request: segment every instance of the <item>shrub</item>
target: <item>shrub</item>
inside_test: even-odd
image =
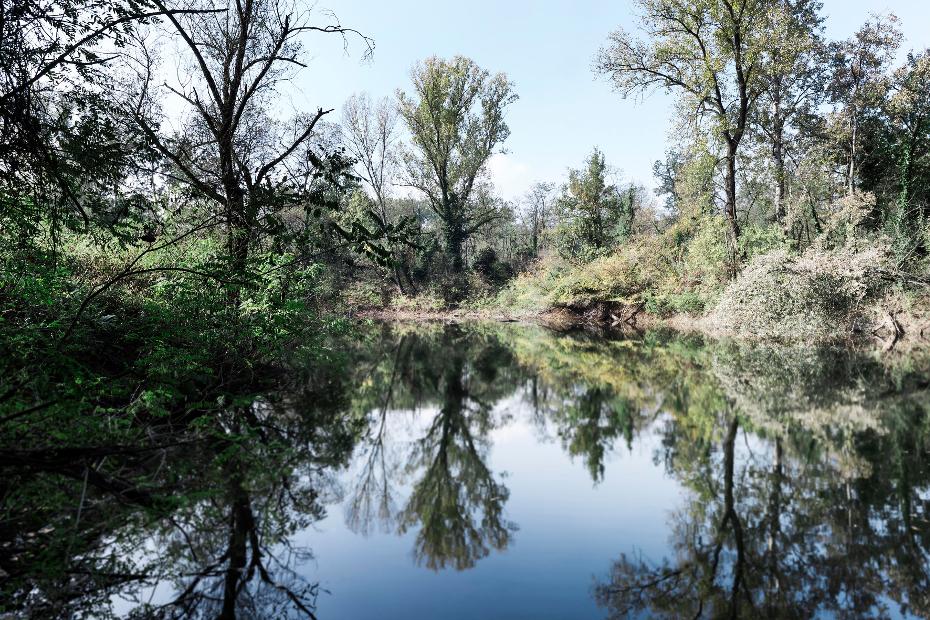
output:
[[[648,277],[641,268],[640,261],[642,247],[632,245],[622,248],[619,252],[596,259],[581,268],[573,270],[555,286],[552,292],[552,300],[557,303],[571,304],[605,300],[632,301],[650,286]]]
[[[685,247],[685,252],[681,277],[685,284],[694,283],[699,286],[717,288],[717,285],[727,280],[729,271],[728,232],[728,225],[724,217],[717,215],[698,218],[695,222],[693,236]]]
[[[719,215],[683,216],[659,234],[638,236],[605,255],[599,256],[582,265],[563,260],[553,269],[554,261],[520,276],[497,297],[497,304],[504,306],[538,309],[555,304],[584,306],[595,302],[610,301],[632,304],[644,302],[647,312],[660,315],[681,313],[700,314],[715,303],[730,280],[731,260],[728,245],[729,228],[725,218]],[[747,227],[742,249],[751,257],[790,245],[785,236],[777,227]]]
[[[863,241],[870,241],[868,231],[876,227],[876,198],[872,193],[861,194],[857,193],[840,199],[832,207],[830,216],[825,223],[824,230],[815,241],[815,245],[821,248],[835,248],[862,245]]]
[[[739,246],[744,256],[748,259],[777,250],[787,250],[792,245],[781,227],[771,225],[767,226],[751,225],[743,230],[739,240]]]
[[[349,285],[344,292],[343,301],[349,309],[359,309],[379,307],[386,305],[387,301],[384,294],[383,286],[374,282],[364,281],[359,281]]]
[[[696,291],[685,291],[677,293],[673,292],[664,294],[651,294],[646,296],[645,308],[649,313],[661,316],[666,316],[676,314],[689,314],[696,315],[704,312],[708,303],[708,298]]]
[[[700,216],[681,219],[660,234],[636,237],[612,252],[579,265],[564,260],[548,259],[527,274],[522,274],[497,297],[500,305],[528,306],[538,309],[551,305],[584,305],[601,301],[616,301],[630,304],[644,302],[648,311],[659,314],[699,313],[716,299],[728,278],[727,227],[725,220],[719,216]]]
[[[725,291],[710,318],[713,325],[726,331],[782,340],[815,339],[834,333],[863,302],[877,294],[883,286],[883,272],[889,267],[890,255],[888,243],[876,243],[871,247],[863,249],[848,246],[832,250],[824,250],[813,247],[800,256],[793,256],[781,249],[755,258]]]
[[[508,285],[499,292],[494,302],[499,307],[517,311],[536,312],[544,309],[551,304],[551,293],[565,273],[569,268],[567,263],[557,255],[549,255],[532,264],[529,270],[516,276]]]
[[[473,262],[473,268],[487,283],[493,286],[500,286],[513,276],[513,270],[510,265],[500,260],[495,250],[490,247],[485,247],[479,251]]]
[[[430,292],[426,292],[412,297],[408,296],[396,296],[391,299],[391,308],[403,311],[423,311],[427,312],[438,311],[445,309],[447,305],[443,297]]]

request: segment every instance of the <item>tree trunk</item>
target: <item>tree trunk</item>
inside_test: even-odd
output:
[[[406,295],[407,293],[404,286],[401,269],[400,261],[400,257],[395,254],[394,260],[393,269],[392,269],[394,280],[398,287],[399,291],[402,295]]]
[[[242,190],[237,186],[231,186],[226,189],[227,201],[226,209],[227,227],[227,240],[230,264],[231,279],[239,282],[246,278],[251,238],[250,231],[245,212],[245,200]],[[229,302],[231,306],[238,306],[241,296],[241,292],[239,283],[234,283],[231,287],[229,295]]]
[[[773,133],[772,150],[775,167],[775,182],[774,195],[775,219],[777,223],[783,224],[787,215],[786,210],[785,201],[787,190],[784,139],[784,122],[779,118],[775,123]]]
[[[848,195],[853,195],[855,191],[856,158],[857,154],[858,114],[854,106],[852,111],[851,126],[851,134],[850,153],[848,170],[847,189]]]
[[[229,534],[226,552],[228,560],[227,568],[224,572],[222,607],[217,620],[233,620],[237,617],[236,608],[247,563],[247,548],[249,531],[254,528],[254,520],[249,499],[242,486],[241,473],[236,466],[231,473],[230,480],[231,493],[230,502],[230,517]]]
[[[736,510],[734,484],[735,442],[739,426],[738,417],[734,414],[723,445],[724,461],[724,518],[721,524],[721,533],[728,520],[731,525],[736,549],[736,559],[732,569],[732,583],[730,595],[730,617],[737,618],[740,614],[738,601],[742,586],[743,572],[746,560],[745,546],[741,521]]]
[[[782,512],[782,487],[784,475],[783,466],[783,451],[781,439],[775,439],[774,456],[771,473],[769,479],[772,488],[769,498],[767,512],[768,530],[766,543],[767,549],[769,581],[767,600],[773,600],[783,591],[782,578],[778,569],[778,564],[780,549],[778,545],[781,533],[780,520]],[[774,606],[768,609],[774,611]]]
[[[464,272],[464,267],[463,248],[466,238],[464,226],[460,216],[452,208],[447,210],[447,216],[444,223],[445,251],[452,274],[457,276]]]
[[[738,144],[736,140],[732,139],[728,141],[728,153],[726,159],[725,185],[726,203],[725,207],[732,237],[732,241],[734,244],[738,241],[740,232],[737,216],[736,164],[736,159]]]

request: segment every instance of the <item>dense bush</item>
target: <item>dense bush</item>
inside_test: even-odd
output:
[[[726,224],[721,216],[683,218],[660,234],[638,236],[607,254],[584,263],[578,264],[552,257],[538,263],[533,271],[519,276],[498,296],[498,304],[507,306],[515,303],[518,307],[539,308],[554,305],[584,305],[599,301],[612,301],[630,304],[644,303],[649,311],[659,314],[684,312],[699,313],[713,302],[728,280],[730,265],[726,242]]]
[[[139,422],[174,416],[198,415],[208,406],[198,400],[208,391],[247,400],[280,376],[280,369],[327,354],[321,341],[344,325],[320,315],[313,308],[313,267],[290,283],[290,294],[282,298],[284,270],[278,270],[260,285],[248,289],[237,314],[229,311],[227,290],[223,282],[180,271],[151,271],[116,280],[134,249],[99,248],[75,239],[65,254],[34,248],[30,253],[0,253],[0,369],[10,396],[0,403],[0,418],[5,419],[5,446],[15,445],[25,437],[39,437],[47,447],[78,445],[104,436],[131,439],[143,432]],[[192,271],[206,270],[215,246],[207,239],[199,239],[148,257],[141,268],[171,259],[171,252],[183,252],[189,260],[181,265]],[[42,401],[41,417],[23,415]]]
[[[490,247],[484,247],[478,253],[473,262],[473,269],[491,285],[499,286],[508,280],[513,276],[513,270],[510,265],[500,260],[496,251]]]
[[[887,245],[878,244],[865,250],[849,246],[832,250],[812,248],[795,257],[782,249],[756,257],[725,291],[710,317],[713,325],[723,330],[761,337],[787,340],[816,339],[844,330],[846,321],[869,300],[877,297],[885,284],[890,263],[890,251]]]

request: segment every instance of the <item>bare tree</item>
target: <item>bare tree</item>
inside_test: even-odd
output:
[[[353,94],[344,104],[342,117],[345,143],[350,153],[357,161],[360,176],[373,193],[383,222],[388,222],[387,201],[397,168],[396,137],[397,108],[389,99],[385,98],[373,103],[367,93]]]
[[[554,205],[554,196],[555,184],[548,182],[536,182],[530,189],[524,198],[524,202],[526,206],[526,224],[530,231],[531,245],[534,257],[539,255],[541,239],[547,228],[551,217],[551,212]]]
[[[277,97],[277,87],[307,65],[301,61],[304,36],[311,33],[360,36],[370,53],[373,45],[369,39],[335,21],[328,25],[315,25],[311,14],[281,0],[237,0],[223,11],[206,14],[178,14],[169,11],[163,0],[152,0],[167,16],[166,28],[185,57],[184,73],[173,83],[155,84],[151,62],[144,62],[144,75],[130,111],[154,150],[170,164],[171,176],[216,206],[226,227],[227,249],[233,275],[246,273],[251,247],[262,231],[275,228],[275,210],[280,207],[282,182],[300,165],[321,174],[327,170],[326,155],[313,143],[322,118],[333,110],[319,108],[312,114],[300,114],[285,123],[272,118],[268,111]],[[162,132],[155,118],[158,98],[168,91],[184,104],[184,129],[173,133]],[[184,7],[193,9],[206,7],[206,0],[186,0]],[[238,289],[231,294],[232,301],[238,301]]]
[[[343,106],[343,139],[350,154],[356,161],[356,169],[360,178],[372,193],[382,227],[392,224],[403,225],[404,219],[397,213],[389,214],[389,203],[392,186],[396,184],[399,160],[396,128],[398,116],[396,104],[386,97],[374,103],[366,92],[351,95]],[[390,249],[391,257],[389,268],[392,273],[395,283],[402,293],[415,290],[406,255],[401,243]]]

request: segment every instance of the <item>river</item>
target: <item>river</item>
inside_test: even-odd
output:
[[[99,579],[58,600],[55,612],[174,617],[297,617],[311,613],[321,619],[465,618],[926,617],[930,614],[930,401],[926,357],[828,346],[811,348],[750,345],[658,332],[621,336],[563,333],[521,324],[367,324],[359,326],[333,349],[337,371],[304,370],[282,391],[261,397],[248,407],[254,433],[226,424],[244,436],[234,442],[214,440],[172,453],[160,466],[184,492],[169,509],[125,512],[66,563],[101,567],[132,579]]]

